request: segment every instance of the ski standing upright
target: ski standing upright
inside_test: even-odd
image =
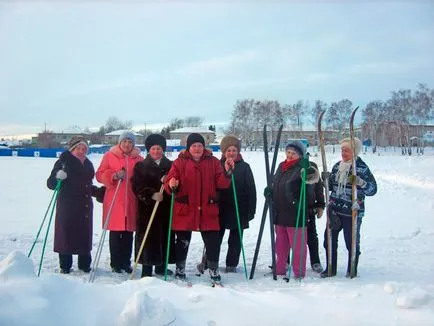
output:
[[[265,201],[264,206],[258,237],[251,269],[250,277],[248,278],[253,279],[257,261],[258,256],[267,213],[267,209],[269,211],[270,219],[270,234],[271,240],[272,262],[272,267],[273,279],[277,281],[275,258],[275,239],[274,234],[273,213],[273,209],[271,199],[267,197]],[[263,132],[263,146],[266,170],[267,187],[271,188],[272,184],[272,180],[275,170],[280,141],[283,125],[280,126],[277,133],[274,150],[271,168],[270,170],[268,150],[267,127],[268,126],[264,125]]]
[[[328,277],[332,277],[332,254],[331,237],[330,218],[327,207],[328,207],[329,197],[328,171],[325,150],[324,135],[322,129],[322,119],[325,113],[325,110],[319,114],[317,121],[317,127],[318,143],[321,154],[322,163],[323,171],[323,182],[325,190],[325,203],[327,220],[326,227],[326,231],[327,237],[326,235],[327,247],[327,266],[331,266],[327,269]]]
[[[356,275],[356,246],[357,226],[357,222],[359,206],[357,200],[357,186],[354,182],[352,185],[352,234],[351,251],[350,274],[350,278],[354,278]],[[356,161],[357,157],[355,149],[354,130],[354,118],[357,111],[359,107],[356,107],[352,112],[350,118],[350,133],[351,145],[353,154],[352,163],[352,172],[354,181],[357,175],[356,166]]]

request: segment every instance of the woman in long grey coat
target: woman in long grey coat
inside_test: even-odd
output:
[[[47,181],[48,188],[54,190],[56,187],[58,180],[62,181],[58,194],[55,220],[54,251],[59,254],[60,272],[66,274],[70,273],[72,265],[72,255],[78,255],[78,268],[85,272],[90,272],[92,241],[93,207],[92,196],[97,196],[99,189],[91,183],[95,175],[93,164],[86,156],[88,149],[87,141],[82,136],[74,136],[69,143],[69,150],[62,153],[56,162]]]

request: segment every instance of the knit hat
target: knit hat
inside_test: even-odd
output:
[[[286,146],[285,150],[291,149],[295,151],[300,157],[304,157],[304,156],[306,153],[306,148],[304,144],[301,141],[297,140],[293,140],[295,141],[290,141]]]
[[[80,136],[73,136],[70,140],[68,144],[68,150],[71,151],[80,144],[82,144],[86,146],[88,150],[89,147],[88,144],[86,140],[83,136],[79,135]]]
[[[201,143],[204,147],[205,145],[205,141],[203,137],[198,133],[192,133],[188,136],[187,141],[187,150],[189,150],[190,146],[195,143]]]
[[[129,131],[126,130],[121,133],[119,137],[118,142],[120,144],[122,140],[127,139],[131,140],[133,143],[134,146],[136,142],[136,138],[133,132]]]
[[[163,150],[164,152],[166,149],[166,138],[160,134],[151,134],[146,138],[145,142],[145,146],[147,151],[149,152],[152,146],[157,145],[159,145]]]
[[[355,152],[355,153],[357,157],[360,153],[362,148],[362,143],[359,138],[355,137],[354,136]],[[341,147],[343,147],[351,149],[351,138],[345,138],[341,140]]]
[[[220,149],[222,153],[225,153],[227,149],[231,146],[233,146],[237,148],[239,153],[241,150],[241,143],[239,139],[236,136],[232,135],[228,135],[222,138],[220,145]]]

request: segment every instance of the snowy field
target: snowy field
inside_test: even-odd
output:
[[[345,278],[347,254],[342,233],[339,241],[338,276],[330,279],[320,279],[318,274],[311,271],[309,261],[307,277],[302,282],[277,280],[268,275],[271,258],[269,225],[267,221],[254,280],[246,281],[242,269],[236,274],[221,274],[225,288],[211,288],[204,277],[196,277],[194,273],[196,264],[200,259],[203,246],[199,235],[195,232],[187,261],[187,275],[193,284],[191,288],[154,278],[139,279],[139,269],[135,280],[130,281],[128,274],[114,274],[110,272],[107,240],[104,247],[95,282],[88,284],[88,275],[78,271],[74,256],[74,271],[69,275],[58,274],[58,256],[52,251],[53,227],[50,233],[41,275],[38,279],[36,275],[43,243],[39,241],[30,261],[27,256],[52,194],[46,187],[46,180],[55,160],[38,158],[0,157],[1,178],[0,249],[0,326],[46,326],[177,325],[204,325],[208,326],[253,325],[434,325],[434,152],[428,149],[424,156],[402,157],[398,151],[381,152],[381,155],[363,154],[362,157],[370,167],[378,183],[378,195],[366,199],[366,213],[361,230],[361,252],[358,277],[352,280]],[[249,274],[264,202],[262,194],[265,183],[263,152],[244,152],[243,157],[252,167],[257,185],[258,197],[257,214],[244,239],[246,258]],[[94,256],[101,234],[101,205],[95,202],[94,219]],[[320,257],[325,268],[325,253],[322,246],[325,221],[324,217],[316,222],[320,240]],[[338,153],[328,153],[328,169],[339,159]],[[97,169],[102,156],[91,154],[90,158]],[[220,260],[223,267],[227,247],[224,243]],[[278,162],[284,159],[284,153],[280,151]],[[312,158],[321,166],[320,157]]]

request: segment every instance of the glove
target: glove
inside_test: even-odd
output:
[[[324,210],[323,208],[319,207],[316,209],[317,217],[317,218],[321,218],[323,214]]]
[[[323,181],[328,180],[330,176],[330,172],[326,171],[322,171],[324,172],[321,172],[321,178]]]
[[[309,159],[305,158],[301,158],[299,163],[302,168],[309,168],[310,164]]]
[[[155,192],[152,196],[151,198],[156,201],[161,202],[163,199],[163,194],[159,192]]]
[[[126,172],[124,169],[120,169],[122,170],[117,171],[114,175],[113,179],[116,180],[123,180],[125,178]]]
[[[272,188],[267,186],[264,189],[264,197],[269,198],[273,197],[272,196]]]
[[[348,178],[349,183],[356,185],[362,188],[364,188],[366,186],[366,182],[363,179],[356,175],[350,175]]]
[[[67,173],[63,170],[58,170],[56,174],[56,179],[59,180],[65,180],[67,177]]]
[[[160,180],[161,183],[164,183],[165,179],[167,175],[163,175]]]

